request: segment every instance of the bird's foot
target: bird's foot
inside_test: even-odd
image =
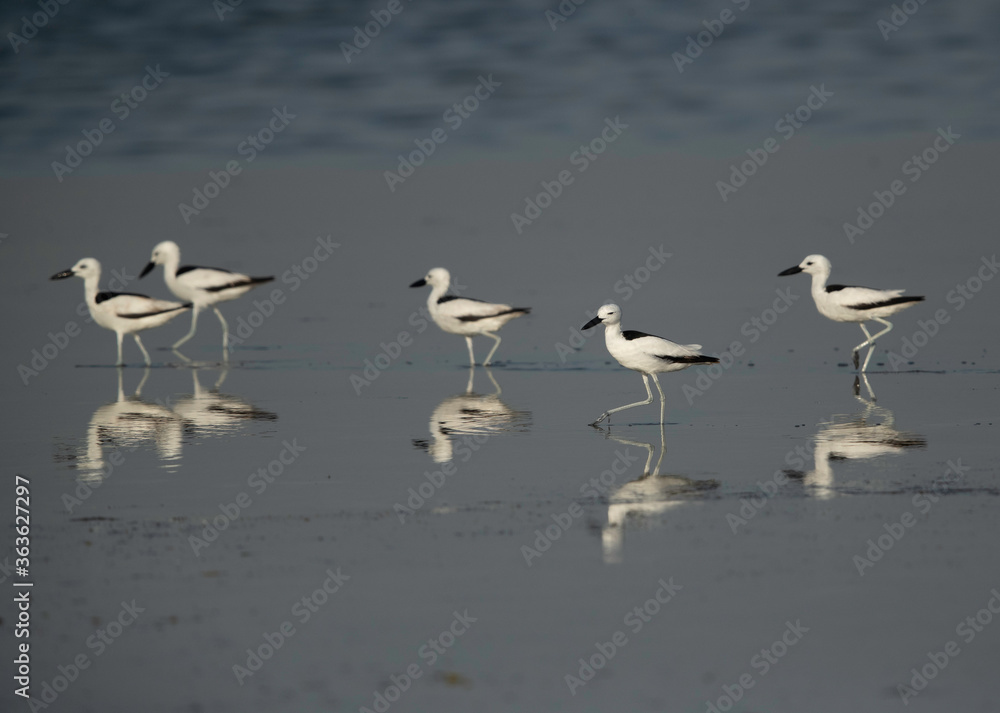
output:
[[[604,412],[598,419],[588,425],[596,426],[605,420],[608,419],[610,414]]]
[[[859,352],[856,349],[853,353],[853,367],[858,370],[860,363]]]

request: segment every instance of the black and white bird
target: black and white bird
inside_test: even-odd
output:
[[[609,418],[613,413],[638,406],[651,404],[653,400],[648,378],[651,376],[657,387],[661,398],[660,423],[663,424],[665,399],[657,374],[678,371],[699,364],[719,363],[719,359],[700,353],[701,345],[697,344],[682,345],[660,337],[637,331],[621,329],[621,309],[617,304],[610,303],[602,306],[595,317],[583,326],[583,331],[602,323],[605,325],[605,341],[609,352],[623,366],[641,373],[647,392],[647,400],[634,403],[611,409],[601,415],[592,425],[596,425]]]
[[[160,326],[177,316],[181,311],[193,307],[190,303],[181,303],[156,299],[141,294],[120,292],[99,292],[101,265],[97,259],[84,258],[71,268],[53,275],[50,279],[55,280],[77,276],[84,280],[85,299],[92,317],[100,326],[117,332],[117,366],[123,366],[122,343],[124,334],[131,334],[144,355],[146,366],[151,364],[150,358],[137,332]]]
[[[430,270],[425,277],[411,284],[411,289],[431,284],[432,290],[428,298],[428,309],[433,320],[443,331],[465,337],[467,343],[471,365],[475,365],[472,336],[481,335],[491,337],[495,343],[482,365],[488,366],[502,339],[495,332],[514,318],[530,313],[530,308],[514,308],[509,305],[489,303],[474,299],[447,294],[450,284],[450,273],[444,268],[437,267]]]
[[[158,264],[164,265],[165,281],[171,292],[181,299],[193,303],[191,330],[172,346],[175,350],[193,337],[196,331],[199,312],[211,306],[223,326],[223,342],[224,356],[228,359],[228,325],[216,303],[237,299],[254,287],[273,280],[274,276],[254,277],[218,268],[190,266],[180,266],[180,248],[172,241],[163,241],[154,247],[150,261],[139,275],[144,278]]]
[[[889,332],[894,326],[885,319],[925,299],[923,296],[903,296],[903,289],[883,290],[857,286],[847,286],[838,284],[826,285],[832,266],[829,260],[822,255],[814,254],[808,256],[798,265],[779,272],[780,277],[804,272],[812,276],[811,293],[820,314],[834,321],[858,323],[867,339],[853,349],[853,364],[856,369],[859,364],[859,350],[868,345],[869,350],[861,368],[862,373],[866,371],[878,338]],[[867,320],[881,323],[886,328],[872,336],[864,325]]]

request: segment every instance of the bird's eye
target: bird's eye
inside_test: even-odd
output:
[[[811,266],[813,263],[814,262],[810,261],[806,263],[807,266]]]

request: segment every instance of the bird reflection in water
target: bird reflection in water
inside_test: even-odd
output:
[[[198,435],[213,436],[222,436],[241,429],[249,421],[274,421],[278,418],[277,414],[257,408],[241,397],[219,392],[230,370],[226,367],[220,371],[220,375],[211,389],[205,389],[200,382],[198,369],[192,369],[193,393],[179,398],[173,401],[173,409]]]
[[[132,396],[125,396],[123,385],[123,369],[116,369],[118,382],[117,400],[96,408],[87,427],[86,443],[77,462],[81,480],[90,483],[98,483],[108,476],[113,468],[123,461],[123,452],[134,451],[147,441],[153,441],[160,458],[170,468],[175,468],[179,463],[182,447],[183,423],[180,417],[167,406],[142,399],[141,392],[151,372],[147,366]]]
[[[474,450],[492,435],[504,432],[527,431],[531,424],[531,412],[511,409],[501,398],[501,388],[488,368],[483,369],[495,390],[493,394],[478,394],[474,392],[475,367],[470,367],[466,390],[462,393],[445,398],[432,412],[428,427],[431,434],[431,440],[413,439],[413,445],[426,449],[436,463],[444,463],[454,460],[456,446],[462,442],[460,436],[464,436],[468,446]]]
[[[175,472],[180,466],[183,443],[193,437],[227,435],[241,428],[248,421],[272,421],[278,419],[276,414],[255,407],[241,397],[218,393],[229,369],[224,369],[211,389],[202,388],[197,368],[192,370],[194,393],[175,400],[146,400],[140,395],[151,373],[148,367],[133,394],[126,397],[123,386],[123,369],[117,369],[118,389],[116,401],[97,407],[89,422],[85,444],[76,460],[81,480],[93,484],[99,483],[124,461],[125,454],[136,450],[145,444],[152,442],[164,468]]]
[[[839,460],[868,460],[901,453],[909,449],[926,447],[926,439],[923,435],[897,430],[894,425],[894,415],[892,411],[876,404],[875,397],[866,375],[862,373],[859,378],[855,377],[853,389],[855,398],[865,407],[856,414],[840,414],[831,416],[829,421],[822,423],[814,438],[814,468],[804,474],[796,471],[785,471],[788,475],[802,478],[803,483],[815,497],[826,499],[837,495],[832,462]],[[860,386],[863,381],[870,398],[861,397]]]
[[[697,480],[674,474],[661,474],[660,470],[665,451],[664,424],[660,423],[660,451],[655,468],[651,469],[655,447],[652,443],[619,437],[597,426],[593,427],[608,438],[622,444],[643,448],[648,452],[642,475],[608,493],[608,512],[607,523],[602,529],[602,547],[605,564],[621,563],[626,526],[633,528],[655,523],[664,513],[685,503],[696,497],[719,487],[718,480]]]

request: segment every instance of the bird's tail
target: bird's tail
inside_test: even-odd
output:
[[[491,315],[477,316],[470,319],[475,320],[509,315],[518,316],[529,314],[532,308],[511,308]],[[468,318],[460,317],[459,319],[466,322]]]
[[[671,360],[677,362],[694,364],[705,363],[719,363],[719,359],[708,355],[697,354],[697,355],[671,357]]]
[[[253,286],[271,281],[275,278],[272,275],[265,277],[251,277],[220,285],[204,288],[208,292],[222,292],[229,289]]]
[[[119,314],[120,317],[128,319],[137,319],[169,313],[185,309],[191,308],[194,303],[187,303],[163,309],[152,310],[147,312],[130,314]]]

